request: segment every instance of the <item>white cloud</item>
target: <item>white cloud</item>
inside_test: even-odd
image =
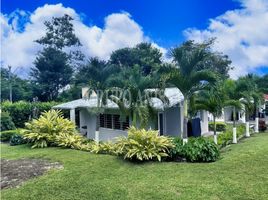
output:
[[[87,56],[96,56],[102,59],[108,59],[111,52],[117,49],[125,47],[131,47],[143,41],[150,41],[150,39],[145,36],[142,29],[131,17],[129,13],[115,13],[108,16],[104,19],[105,21],[103,28],[96,26],[89,26],[84,24],[79,14],[74,9],[65,7],[61,4],[51,5],[47,4],[36,9],[32,14],[21,10],[17,10],[9,15],[1,13],[0,17],[1,29],[1,44],[2,49],[1,56],[1,62],[3,66],[10,65],[16,68],[17,67],[21,67],[21,72],[28,72],[36,56],[36,53],[42,48],[34,41],[45,34],[45,30],[44,21],[49,20],[53,17],[58,17],[67,14],[74,18],[73,25],[74,23],[75,32],[82,44],[82,51]],[[24,25],[23,31],[21,31],[21,22],[18,21],[22,16],[28,16],[28,20]],[[158,47],[162,52],[166,52],[164,48]]]
[[[226,12],[222,15],[214,19],[210,19],[210,23],[207,29],[203,30],[199,30],[194,28],[188,29],[185,32],[187,39],[195,40],[199,42],[212,37],[216,37],[217,39],[214,49],[222,52],[230,56],[230,57],[233,62],[234,70],[230,72],[232,78],[236,78],[249,72],[255,72],[260,67],[268,66],[268,0],[240,0],[242,9],[231,10]]]

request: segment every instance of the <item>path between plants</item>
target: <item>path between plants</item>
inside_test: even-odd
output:
[[[0,178],[1,182],[1,189],[13,188],[19,186],[24,182],[32,178],[43,175],[45,172],[51,169],[61,169],[64,167],[59,163],[58,162],[50,163],[49,161],[40,159],[25,159],[11,160],[1,159],[1,174]]]

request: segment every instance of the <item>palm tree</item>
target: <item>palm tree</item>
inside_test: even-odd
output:
[[[222,111],[225,105],[225,95],[221,86],[221,82],[216,85],[211,87],[210,89],[202,91],[199,93],[197,98],[195,101],[195,109],[198,110],[205,110],[209,112],[213,115],[213,119],[214,127],[213,125],[214,135],[214,141],[216,145],[217,143],[216,123],[216,117],[220,117],[222,115]]]
[[[184,142],[187,142],[187,138],[188,134],[187,132],[188,112],[188,108],[189,100],[194,93],[203,89],[207,86],[207,83],[215,81],[215,74],[211,70],[207,70],[203,69],[197,70],[201,64],[202,66],[206,59],[211,53],[209,49],[213,41],[204,42],[206,43],[197,44],[192,41],[187,41],[180,46],[172,49],[171,52],[171,57],[172,55],[174,65],[166,65],[160,69],[160,73],[162,73],[162,80],[176,87],[181,91],[184,96],[183,109],[184,109],[183,138]]]
[[[233,115],[233,143],[237,143],[236,125],[236,113],[237,111],[242,109],[241,99],[243,98],[241,89],[236,82],[230,79],[229,79],[225,81],[224,86],[223,86],[227,96],[227,99],[224,105],[232,107],[233,111],[232,113]]]
[[[254,76],[250,74],[247,75],[247,76],[239,78],[237,82],[241,91],[241,92],[243,98],[241,101],[245,108],[246,118],[246,137],[248,137],[250,136],[249,129],[249,119],[250,115],[254,113],[254,109],[256,109],[257,112],[258,110],[258,104],[260,103],[262,95],[259,91],[257,85],[254,80]],[[258,118],[256,121],[255,129],[257,132],[258,128]],[[256,117],[258,114],[259,113],[256,113]]]
[[[134,66],[134,68],[124,69],[119,73],[110,77],[107,82],[111,87],[107,90],[108,98],[117,104],[120,109],[122,117],[128,115],[131,117],[133,126],[147,128],[149,116],[153,116],[155,113],[151,99],[155,97],[161,100],[164,104],[168,104],[168,99],[164,94],[164,90],[159,88],[157,90],[158,85],[155,80],[151,75],[143,76],[140,66]]]

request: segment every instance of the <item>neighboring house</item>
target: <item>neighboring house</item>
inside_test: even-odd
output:
[[[233,111],[232,107],[225,107],[222,112],[222,116],[216,118],[216,121],[221,122],[232,122],[233,120]],[[264,103],[260,106],[259,111],[259,117],[261,118],[265,118],[265,119],[268,123],[268,94],[264,94]],[[242,110],[237,110],[236,113],[236,120],[241,123],[245,123],[246,121],[245,112],[242,108]],[[213,118],[211,114],[209,113],[208,115],[209,121],[213,121]],[[255,118],[255,112],[250,118],[250,119],[252,122]]]
[[[131,124],[131,119],[127,116],[123,121],[120,116],[120,111],[117,105],[109,99],[106,105],[100,109],[98,109],[98,98],[96,94],[90,95],[90,98],[87,97],[87,88],[82,88],[82,98],[80,99],[58,105],[53,107],[55,109],[70,110],[70,119],[75,122],[80,129],[80,132],[88,138],[102,141],[113,140],[119,136],[127,136],[127,129]],[[183,128],[183,106],[182,108],[184,97],[178,88],[166,88],[164,92],[165,96],[169,99],[169,105],[164,105],[158,98],[152,98],[152,103],[156,112],[155,116],[151,116],[149,120],[149,125],[148,129],[158,130],[160,135],[164,135],[181,137]],[[208,117],[201,111],[201,127],[205,127],[201,132],[207,132],[207,126]]]

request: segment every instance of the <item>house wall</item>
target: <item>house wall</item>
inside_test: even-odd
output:
[[[208,111],[201,111],[200,115],[201,114],[200,120],[201,118],[201,134],[205,134],[205,133],[209,132],[208,127]]]
[[[179,106],[175,106],[170,108],[169,108],[163,112],[164,116],[164,135],[179,137],[180,137],[182,133],[181,124],[182,119],[181,116],[181,110]]]
[[[82,129],[83,126],[87,126],[86,133],[87,131],[87,138],[94,139],[95,137],[95,133],[96,129],[97,119],[96,115],[91,113],[86,109],[81,109],[79,115],[80,113],[80,130],[82,133],[86,130]]]
[[[232,108],[231,107],[227,107],[225,108],[224,109],[224,121],[227,122],[227,121],[231,121],[232,117]]]
[[[102,141],[115,141],[117,137],[123,136],[127,136],[127,131],[119,130],[117,130],[105,128],[100,127],[99,130],[99,140]]]

